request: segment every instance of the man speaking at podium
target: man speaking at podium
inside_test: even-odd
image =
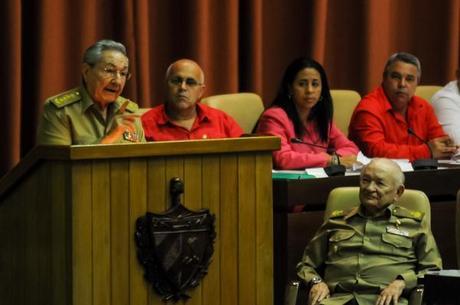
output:
[[[126,81],[130,79],[129,62],[125,46],[121,43],[110,40],[100,40],[86,50],[83,57],[82,74],[82,85],[47,99],[39,126],[37,137],[37,144],[42,145],[106,144],[117,143],[145,142],[145,139],[140,120],[135,113],[138,109],[137,104],[120,96],[124,88]]]
[[[169,66],[166,73],[166,99],[164,104],[155,107],[142,116],[142,121],[147,141],[189,140],[194,139],[229,138],[238,137],[242,135],[243,131],[234,119],[222,111],[204,105],[198,102],[204,91],[204,74],[200,66],[194,61],[187,59],[180,59]]]
[[[422,98],[415,96],[415,91],[421,76],[421,67],[419,59],[410,53],[394,53],[387,61],[384,69],[382,85],[363,98],[354,111],[349,128],[349,136],[368,157],[384,157],[396,159],[408,159],[412,161],[419,159],[449,159],[457,148],[443,130],[438,121],[430,104]]]

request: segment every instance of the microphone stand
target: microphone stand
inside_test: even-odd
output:
[[[432,158],[433,154],[431,148],[428,143],[415,133],[411,127],[407,128],[408,134],[412,135],[422,142],[426,145],[427,145],[430,151],[431,158],[427,159],[419,159],[412,161],[412,166],[414,170],[424,170],[437,169],[438,167],[438,162],[437,160]]]
[[[344,176],[346,170],[345,166],[341,165],[339,156],[336,154],[335,150],[331,152],[331,154],[334,161],[335,158],[336,162],[336,164],[332,164],[323,168],[325,172],[329,177],[334,176]],[[314,147],[322,148],[328,150],[328,147],[316,144],[305,142],[299,138],[292,138],[290,139],[291,143],[293,143],[302,144]]]

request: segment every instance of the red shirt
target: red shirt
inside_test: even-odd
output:
[[[147,141],[188,140],[193,139],[226,138],[239,137],[243,134],[243,131],[233,118],[221,111],[199,103],[197,103],[197,117],[190,131],[171,122],[166,114],[164,105],[160,105],[153,108],[147,112],[142,116],[142,124],[144,129],[145,137]]]
[[[271,107],[264,112],[258,124],[257,132],[260,134],[278,136],[281,138],[281,149],[273,152],[273,157],[274,167],[278,169],[300,169],[315,167],[324,167],[328,165],[328,158],[325,154],[329,150],[334,150],[339,156],[356,155],[359,151],[355,144],[349,140],[334,124],[332,124],[327,142],[323,142],[320,138],[314,124],[309,124],[304,135],[301,139],[304,143],[310,143],[311,145],[300,143],[296,143],[291,140],[296,137],[293,123],[283,109],[279,107]]]
[[[426,142],[434,138],[441,137],[445,134],[434,113],[432,106],[422,98],[415,96],[410,100],[405,118],[399,113],[394,112],[391,105],[386,96],[382,87],[380,86],[362,99],[354,111],[349,126],[349,138],[354,141],[367,157],[382,157],[413,160],[431,157],[430,150]],[[410,127],[417,136],[409,133]]]

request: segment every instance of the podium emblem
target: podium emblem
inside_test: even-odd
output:
[[[191,211],[180,203],[180,195],[183,191],[183,182],[178,178],[172,178],[170,186],[170,190],[172,197],[172,207],[163,214],[148,213],[137,219],[135,236],[138,258],[145,271],[144,277],[150,282],[157,293],[162,296],[163,301],[177,301],[190,298],[186,291],[199,285],[200,280],[205,276],[214,250],[213,246],[215,237],[214,216],[206,209]]]

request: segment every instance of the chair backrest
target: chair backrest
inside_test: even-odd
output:
[[[460,267],[460,188],[457,193],[456,213],[455,223],[456,227],[456,243],[457,261],[457,266]]]
[[[329,195],[327,201],[324,216],[324,220],[328,219],[333,211],[338,210],[348,210],[360,204],[359,197],[359,187],[340,187],[332,190]],[[418,190],[406,189],[400,199],[396,204],[409,209],[423,212],[425,215],[424,221],[431,227],[431,215],[429,199],[424,192]]]
[[[442,86],[432,85],[420,85],[416,87],[415,95],[421,97],[431,103],[431,99],[434,94],[441,89],[442,89]]]
[[[245,133],[251,133],[257,122],[261,114],[264,110],[264,106],[261,98],[257,94],[251,93],[236,93],[234,94],[229,94],[210,96],[202,99],[201,103],[205,104],[211,107],[219,109],[225,112],[235,119]]]
[[[339,129],[346,135],[348,135],[348,128],[350,121],[351,117],[356,106],[362,98],[359,93],[355,91],[351,90],[330,90],[333,102],[334,112],[333,120]]]

